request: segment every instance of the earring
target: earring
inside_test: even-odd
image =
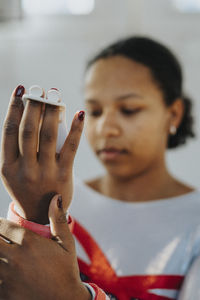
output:
[[[170,128],[170,133],[171,135],[175,135],[177,131],[177,129],[175,125],[171,125]]]

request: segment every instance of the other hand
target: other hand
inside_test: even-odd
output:
[[[52,200],[49,209],[49,215],[51,232],[53,236],[53,240],[42,237],[5,219],[0,219],[0,299],[5,300],[11,299],[20,300],[72,300],[87,300],[91,299],[90,293],[80,280],[79,272],[75,250],[74,240],[67,223],[63,209],[58,207],[58,194]],[[10,243],[6,242],[5,240],[10,241]]]

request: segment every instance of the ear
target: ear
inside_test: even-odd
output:
[[[181,98],[177,98],[169,107],[170,120],[169,121],[169,126],[173,125],[177,128],[179,127],[181,122],[183,118],[185,109],[183,101]]]

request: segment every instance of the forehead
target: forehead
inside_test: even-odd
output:
[[[128,90],[131,92],[133,89],[138,92],[148,88],[155,87],[155,83],[151,73],[150,69],[144,65],[122,56],[116,56],[108,58],[101,59],[96,62],[90,67],[86,73],[85,80],[85,93],[101,93],[111,91],[118,94]]]

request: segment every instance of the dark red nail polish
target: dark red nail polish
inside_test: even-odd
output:
[[[49,90],[55,90],[60,91],[56,88],[52,88]]]
[[[22,97],[24,93],[25,89],[22,85],[19,85],[16,89],[15,93],[15,97]]]
[[[61,195],[60,195],[57,200],[57,205],[59,209],[62,209],[63,207],[62,203],[62,199]]]
[[[78,119],[81,121],[83,121],[85,116],[85,112],[84,111],[80,111],[78,115]]]

